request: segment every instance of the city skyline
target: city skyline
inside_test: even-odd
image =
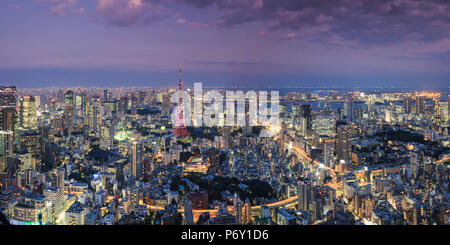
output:
[[[81,86],[121,87],[124,83],[130,86],[162,87],[176,82],[177,68],[181,63],[185,71],[184,79],[187,87],[197,81],[214,86],[313,87],[317,86],[366,87],[388,86],[418,88],[448,88],[450,47],[450,31],[449,3],[437,0],[424,2],[411,0],[393,1],[271,1],[254,0],[242,1],[187,0],[181,1],[159,0],[106,0],[88,1],[66,0],[41,0],[19,1],[5,0],[0,3],[0,13],[2,40],[0,47],[0,82],[4,85],[15,85],[19,87]]]

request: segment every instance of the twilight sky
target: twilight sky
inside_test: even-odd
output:
[[[203,82],[205,86],[286,86],[303,87],[326,86],[360,86],[364,87],[395,86],[416,88],[449,87],[450,75],[450,0],[444,0],[263,0],[0,0],[0,85],[16,85],[21,87],[74,86],[176,86],[178,65],[183,66],[185,84],[190,85],[194,82]]]

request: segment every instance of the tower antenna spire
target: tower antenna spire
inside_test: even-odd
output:
[[[181,63],[179,66],[179,90],[182,90],[183,83],[182,78],[182,72]]]

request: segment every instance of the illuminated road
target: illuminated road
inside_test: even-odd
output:
[[[445,157],[447,158],[444,158],[440,160],[436,161],[436,164],[440,164],[445,162],[449,162],[450,161],[450,157]]]
[[[301,157],[312,163],[317,166],[321,165],[319,164],[321,163],[316,160],[313,160],[312,158],[308,156],[304,150],[298,147],[294,146],[293,146],[290,144],[284,143],[286,147],[287,146],[291,148],[290,149],[298,156],[296,157]],[[325,184],[326,185],[334,189],[338,189],[342,184],[342,181],[337,182],[333,182],[333,180],[335,180],[337,180],[337,174],[340,173],[347,173],[349,172],[341,171],[337,171],[333,169],[323,165],[322,164],[323,168],[324,168],[330,171],[330,172],[334,179],[331,181]]]

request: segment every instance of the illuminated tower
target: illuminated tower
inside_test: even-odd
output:
[[[177,113],[178,115],[176,122],[176,126],[174,130],[174,135],[179,138],[182,139],[184,139],[189,136],[189,135],[185,126],[184,118],[183,113],[184,115],[184,108],[183,110],[182,106],[179,106],[178,109]],[[179,74],[179,91],[182,91],[183,82],[182,81],[182,72],[181,67],[180,65]],[[179,104],[180,105],[182,105],[183,101],[182,97],[181,99],[180,97]]]
[[[338,160],[345,160],[348,164],[351,160],[351,137],[350,126],[348,125],[340,125],[338,126],[337,127],[337,144],[336,142],[337,148],[337,154]]]
[[[37,127],[37,111],[35,99],[33,96],[25,96],[20,98],[19,103],[19,126],[25,129],[36,129]]]

